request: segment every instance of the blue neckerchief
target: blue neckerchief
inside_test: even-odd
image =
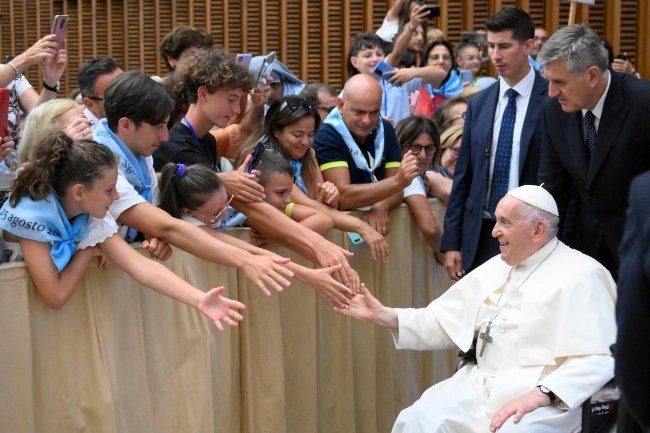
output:
[[[301,174],[302,166],[302,160],[292,159],[290,162],[292,167],[294,171],[294,181],[295,185],[307,195],[308,195],[308,191],[304,181]]]
[[[93,139],[97,142],[106,146],[120,158],[119,170],[125,176],[127,180],[135,189],[148,203],[152,204],[151,180],[148,168],[145,161],[145,157],[141,156],[136,157],[128,147],[108,127],[106,119],[101,119],[97,127],[93,133]],[[127,235],[127,240],[132,241],[137,236],[137,230],[129,228]]]
[[[348,149],[356,167],[363,171],[367,181],[377,181],[373,173],[381,164],[384,151],[384,133],[383,122],[380,118],[376,130],[376,135],[374,141],[374,158],[368,158],[375,162],[370,167],[361,150],[349,131],[343,120],[338,108],[335,108],[326,118],[323,123],[331,125],[342,137],[346,146]]]
[[[186,125],[190,131],[193,137],[196,141],[199,145],[200,143],[199,139],[193,127],[190,122],[187,118],[188,117],[184,116],[183,119],[184,120]]]
[[[19,237],[40,242],[52,243],[50,255],[59,273],[63,270],[72,258],[77,249],[76,243],[87,237],[89,224],[89,215],[85,213],[76,216],[70,224],[58,200],[54,194],[50,194],[46,199],[34,200],[29,197],[23,197],[13,209],[7,200],[0,210],[0,228]]]
[[[460,79],[456,71],[452,70],[447,81],[438,89],[432,88],[434,87],[430,84],[423,85],[429,92],[432,98],[437,94],[444,98],[450,98],[458,96],[462,92],[464,88]]]

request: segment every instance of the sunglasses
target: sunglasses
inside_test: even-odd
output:
[[[200,216],[206,220],[211,224],[215,223],[224,212],[226,211],[234,197],[234,195],[230,194],[230,197],[227,203],[224,208],[217,213],[210,217],[203,215],[197,212],[196,214]]]
[[[316,109],[316,99],[312,97],[307,98],[290,98],[285,101],[280,109],[280,111],[284,110],[287,106],[292,112],[294,112],[301,108],[305,108],[307,110],[311,110]]]

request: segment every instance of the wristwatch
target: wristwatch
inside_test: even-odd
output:
[[[553,404],[556,399],[556,395],[549,389],[542,385],[538,385],[537,387],[541,392],[549,397],[551,405],[552,404]]]
[[[53,86],[49,86],[45,81],[46,80],[42,80],[42,84],[45,89],[50,91],[53,92],[58,93],[58,92],[60,88],[60,81],[56,81],[58,82]]]

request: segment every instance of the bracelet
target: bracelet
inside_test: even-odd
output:
[[[409,26],[410,31],[414,33],[417,31],[417,27],[413,27],[409,22],[408,28]]]
[[[58,93],[60,87],[60,83],[58,80],[57,83],[56,82],[55,86],[50,86],[44,81],[46,80],[42,80],[42,84],[45,89],[52,92],[57,93]]]
[[[12,62],[11,61],[7,63],[14,69],[16,76],[16,78],[17,80],[21,78],[22,76],[22,74]]]

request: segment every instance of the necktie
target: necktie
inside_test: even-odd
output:
[[[587,111],[584,116],[585,123],[586,137],[586,143],[590,157],[595,147],[596,141],[595,115],[591,111]]]
[[[512,155],[513,137],[516,114],[516,96],[519,94],[512,88],[505,91],[508,97],[508,101],[502,119],[499,134],[492,177],[491,188],[488,210],[494,219],[494,212],[499,201],[504,197],[508,190],[511,157]]]

